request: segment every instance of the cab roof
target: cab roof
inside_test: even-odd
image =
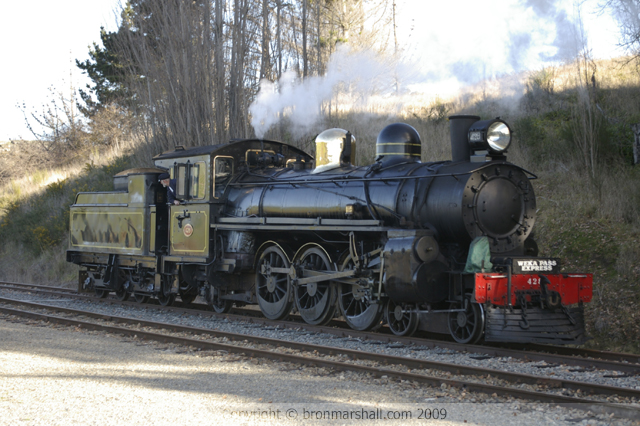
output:
[[[205,155],[224,155],[231,156],[237,159],[244,158],[247,150],[267,150],[275,152],[277,154],[281,154],[287,158],[295,158],[300,155],[304,161],[312,161],[313,157],[300,149],[291,145],[276,141],[257,139],[242,139],[240,140],[234,140],[225,144],[195,147],[186,149],[182,147],[177,147],[173,150],[164,152],[153,157],[153,161],[158,160],[191,157]]]

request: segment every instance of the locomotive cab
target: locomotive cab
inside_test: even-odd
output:
[[[276,172],[281,172],[286,164],[299,164],[303,170],[314,159],[297,148],[274,141],[252,139],[234,141],[227,144],[186,149],[177,148],[154,157],[156,167],[167,169],[176,180],[177,199],[182,200],[181,205],[168,205],[168,249],[159,261],[156,281],[161,293],[172,297],[179,293],[183,299],[193,298],[198,294],[204,295],[214,307],[226,310],[233,300],[244,303],[252,301],[250,289],[237,284],[239,272],[253,267],[253,236],[241,230],[221,233],[217,232],[216,224],[226,219],[230,187],[245,175],[269,175]],[[226,291],[229,285],[234,286],[233,290]]]

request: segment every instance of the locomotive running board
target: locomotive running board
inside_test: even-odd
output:
[[[289,231],[296,230],[300,231],[311,230],[342,231],[346,232],[355,230],[362,231],[383,231],[388,229],[382,226],[383,222],[378,220],[342,219],[310,218],[265,217],[235,217],[233,218],[217,218],[216,223],[211,224],[211,228],[222,230],[267,230],[280,231],[284,230]]]

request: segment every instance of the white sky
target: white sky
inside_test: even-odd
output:
[[[48,101],[49,87],[53,86],[58,91],[64,89],[68,91],[70,71],[77,83],[82,77],[80,70],[75,65],[75,59],[87,60],[89,47],[94,41],[98,42],[101,25],[114,30],[116,19],[112,9],[118,4],[118,0],[24,0],[3,2],[0,15],[0,56],[3,60],[0,66],[0,141],[20,138],[33,139],[25,124],[24,115],[15,105],[25,103],[31,109],[36,108],[42,111],[42,105]],[[82,79],[82,87],[87,84],[88,79]]]
[[[471,81],[477,79],[479,71],[486,77],[507,72],[541,68],[545,62],[544,57],[550,58],[572,42],[570,34],[565,31],[556,39],[556,28],[567,29],[561,11],[567,12],[566,18],[571,19],[575,12],[573,0],[398,0],[399,16],[397,21],[400,39],[405,52],[443,94],[460,85],[460,81]],[[0,141],[22,138],[31,139],[22,112],[16,105],[26,104],[28,111],[39,110],[50,99],[49,88],[68,91],[71,73],[75,86],[82,88],[88,81],[75,66],[75,59],[87,60],[89,45],[99,40],[100,25],[115,31],[116,16],[113,12],[120,0],[33,0],[5,2],[0,17],[0,56],[3,60],[0,69]],[[581,14],[595,57],[613,57],[622,54],[616,49],[617,29],[614,21],[609,16],[596,16],[593,11],[599,0],[586,0],[581,7]],[[451,69],[457,69],[455,78],[450,77]]]
[[[618,31],[616,23],[610,16],[597,13],[599,0],[581,0],[579,9],[575,0],[495,0],[489,1],[467,0],[398,0],[399,12],[403,19],[398,25],[399,39],[406,40],[405,53],[427,78],[419,79],[424,83],[419,86],[430,92],[441,91],[445,93],[431,93],[446,97],[465,84],[507,73],[540,69],[546,65],[575,57],[578,45],[579,33],[572,24],[581,17],[587,42],[595,58],[609,58],[624,54],[617,49]]]

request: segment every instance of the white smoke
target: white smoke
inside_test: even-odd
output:
[[[563,8],[554,1],[548,0],[525,0],[523,5],[532,9],[538,21],[546,22],[553,22],[555,31],[553,40],[551,44],[556,50],[554,54],[547,54],[541,53],[541,59],[545,61],[558,61],[571,60],[577,56],[581,47],[580,44],[578,27],[576,20],[579,16],[570,17],[568,11]],[[574,14],[577,14],[579,6],[575,6]]]
[[[584,16],[591,16],[594,0],[589,1],[590,5],[574,5],[572,0],[505,0],[490,7],[485,7],[473,0],[462,0],[454,2],[443,2],[437,5],[430,2],[423,2],[423,14],[415,11],[415,3],[405,0],[398,3],[403,6],[402,13],[410,14],[417,26],[399,26],[399,36],[413,41],[406,48],[406,52],[414,57],[421,65],[423,71],[431,74],[431,81],[445,81],[455,77],[461,87],[513,73],[518,73],[529,70],[538,70],[547,65],[556,64],[575,58],[580,44],[576,22],[580,19],[578,11]]]
[[[319,119],[326,115],[329,107],[333,111],[385,112],[389,114],[412,105],[427,105],[435,99],[451,99],[461,96],[480,85],[483,92],[504,98],[512,108],[524,92],[524,83],[527,70],[536,70],[574,58],[580,49],[579,33],[576,22],[589,16],[593,9],[582,3],[576,5],[570,0],[506,0],[498,8],[479,7],[476,0],[434,3],[405,0],[398,2],[400,9],[398,32],[403,61],[394,61],[377,56],[369,51],[352,51],[344,45],[332,56],[325,75],[298,79],[293,72],[287,73],[277,82],[262,81],[258,95],[249,109],[256,136],[261,138],[277,121],[288,119],[295,136],[320,129]]]
[[[341,45],[331,58],[324,76],[312,76],[300,81],[294,72],[286,72],[277,83],[261,80],[259,93],[249,109],[252,118],[251,123],[258,138],[262,138],[272,125],[286,117],[292,125],[295,133],[303,133],[314,129],[325,109],[337,107],[342,111],[367,108],[372,97],[390,97],[395,93],[397,80],[402,73],[403,83],[409,79],[401,64],[389,62],[369,51],[352,51],[347,45]]]

